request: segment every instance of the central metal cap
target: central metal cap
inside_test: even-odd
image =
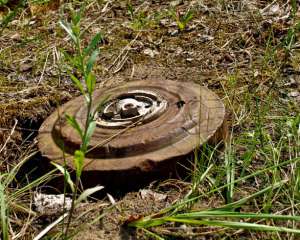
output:
[[[168,104],[166,100],[162,98],[159,94],[151,91],[139,90],[136,90],[121,94],[106,103],[102,111],[97,114],[96,119],[98,127],[111,128],[123,128],[137,122],[140,124],[146,123],[155,119],[161,115],[167,108]]]

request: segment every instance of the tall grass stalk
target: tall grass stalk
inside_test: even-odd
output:
[[[234,190],[235,167],[233,151],[231,142],[230,144],[229,142],[227,148],[226,146],[225,159],[226,178],[226,180],[228,185],[226,193],[226,202],[228,203],[232,203],[233,200]]]
[[[0,180],[0,214],[2,238],[4,240],[8,240],[9,238],[8,221],[8,208],[6,202],[7,202],[6,195],[5,193],[3,184],[1,182],[1,178]],[[0,176],[2,178],[4,176]]]
[[[0,173],[0,222],[1,226],[0,231],[1,235],[1,239],[6,240],[11,239],[10,236],[9,229],[11,229],[9,219],[14,216],[15,216],[15,212],[20,211],[27,214],[34,216],[34,213],[29,206],[27,206],[22,203],[22,199],[27,198],[30,193],[37,187],[53,178],[53,174],[54,174],[56,170],[53,170],[29,183],[28,183],[21,187],[16,187],[12,188],[11,186],[15,184],[16,177],[20,169],[36,152],[33,152],[27,156],[23,159],[17,164],[7,173]]]
[[[70,187],[72,191],[72,203],[65,230],[65,238],[66,238],[76,204],[93,193],[102,189],[104,187],[97,186],[91,189],[86,189],[78,198],[79,185],[84,165],[84,160],[87,153],[90,140],[96,126],[95,115],[103,103],[100,103],[96,110],[92,111],[93,101],[93,95],[96,85],[96,77],[93,72],[93,67],[99,54],[98,45],[102,38],[101,34],[99,33],[94,36],[89,44],[85,47],[82,46],[82,33],[80,24],[81,18],[85,8],[85,4],[78,10],[71,10],[71,22],[61,21],[59,23],[60,25],[71,39],[75,52],[73,56],[69,55],[66,51],[62,51],[66,59],[72,67],[72,71],[69,71],[70,78],[75,86],[84,97],[84,103],[87,109],[87,113],[85,117],[85,126],[81,128],[75,117],[68,115],[64,116],[69,124],[77,133],[81,139],[80,149],[75,151],[73,161],[76,175],[75,184],[73,182],[68,171],[67,171],[66,166],[61,166],[54,164],[62,173],[65,177],[65,181]],[[76,75],[72,73],[76,71]]]

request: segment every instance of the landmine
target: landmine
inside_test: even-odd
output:
[[[184,160],[188,154],[205,143],[216,144],[224,140],[226,133],[224,105],[217,95],[205,87],[194,83],[171,81],[151,80],[153,81],[137,81],[114,87],[96,90],[93,96],[93,103],[92,110],[95,114],[96,128],[90,142],[84,165],[83,184],[89,186],[99,184],[116,186],[133,185],[156,179],[161,176],[170,177],[176,170],[177,163]],[[74,116],[82,128],[84,128],[87,111],[83,96],[80,96],[61,106],[46,119],[39,130],[38,141],[38,146],[45,159],[64,165],[64,161],[70,169],[74,169],[73,156],[74,151],[80,148],[81,140],[79,135],[67,122],[65,118],[66,114]]]

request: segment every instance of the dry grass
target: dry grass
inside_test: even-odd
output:
[[[232,136],[235,178],[238,179],[284,161],[299,157],[299,132],[297,132],[300,100],[300,65],[299,24],[300,19],[299,10],[291,18],[291,1],[263,1],[206,0],[202,1],[185,1],[176,7],[177,11],[183,14],[189,9],[193,10],[194,16],[183,32],[177,31],[177,26],[167,12],[170,8],[168,1],[131,1],[134,12],[133,16],[129,15],[126,1],[88,1],[86,15],[82,20],[87,32],[86,36],[92,36],[100,30],[104,36],[99,63],[95,70],[98,78],[98,87],[140,79],[160,78],[181,81],[194,81],[206,85],[218,93],[223,99],[227,107]],[[77,4],[72,2],[60,5],[60,10],[47,11],[40,14],[31,12],[28,7],[21,11],[2,33],[0,37],[0,170],[10,171],[12,164],[17,162],[28,153],[27,148],[34,140],[34,136],[40,124],[54,109],[58,105],[77,95],[66,73],[66,67],[60,48],[70,46],[67,38],[57,24],[59,19],[68,15],[61,10]],[[234,189],[233,200],[241,199],[281,179],[288,179],[288,184],[278,190],[270,192],[254,199],[244,206],[242,210],[258,212],[262,211],[294,215],[299,214],[298,175],[298,164],[293,163],[235,184]],[[104,223],[88,224],[98,213],[95,209],[80,220],[75,218],[74,227],[81,225],[85,227],[80,237],[90,231],[93,239],[120,239],[124,233],[120,225],[132,215],[144,215],[158,211],[166,205],[153,202],[159,207],[146,211],[141,205],[138,209],[135,204],[141,197],[136,193],[119,202],[113,212],[114,219],[104,218]],[[208,227],[185,227],[170,224],[153,230],[156,234],[182,239],[191,236],[196,239],[223,237],[238,239],[242,236],[254,239],[296,239],[298,236],[249,232],[244,230],[232,231]],[[226,183],[226,167],[221,156],[212,159],[210,163],[214,165],[213,171],[218,174],[209,173],[204,185],[199,185],[198,191],[204,195],[194,208],[199,209],[219,206],[228,201],[222,191],[207,194],[215,187]],[[10,223],[12,235],[20,239],[29,239],[40,231],[47,222],[42,216],[32,221],[26,215],[15,215]],[[179,190],[162,185],[159,189],[163,192],[179,192],[178,199],[189,191],[191,184],[176,181],[171,185]],[[144,232],[137,231],[124,236],[144,238]],[[144,53],[146,48],[158,53],[152,57]],[[296,226],[294,222],[283,223],[283,226]],[[25,225],[31,230],[19,228],[26,222],[31,224]],[[269,225],[276,225],[270,220]]]

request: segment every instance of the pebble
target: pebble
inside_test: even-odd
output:
[[[293,91],[287,94],[289,95],[287,96],[292,97],[296,97],[300,96],[300,93],[297,91]]]
[[[175,0],[173,1],[172,1],[168,4],[172,7],[175,7],[179,5],[183,4],[183,0]]]
[[[160,54],[159,53],[158,51],[150,49],[151,48],[148,48],[146,49],[142,52],[146,55],[150,56],[152,58],[156,55]]]
[[[180,30],[173,30],[175,31],[171,31],[169,32],[171,36],[175,36],[178,35],[179,31]]]
[[[20,65],[19,69],[21,72],[25,72],[31,70],[32,69],[32,65],[28,63],[24,63]]]
[[[21,37],[19,33],[16,33],[14,34],[10,37],[12,40],[19,41],[21,40]]]
[[[204,35],[200,34],[197,35],[198,37],[197,41],[202,42],[202,43],[214,40],[214,37],[209,35],[205,35],[204,33]]]

